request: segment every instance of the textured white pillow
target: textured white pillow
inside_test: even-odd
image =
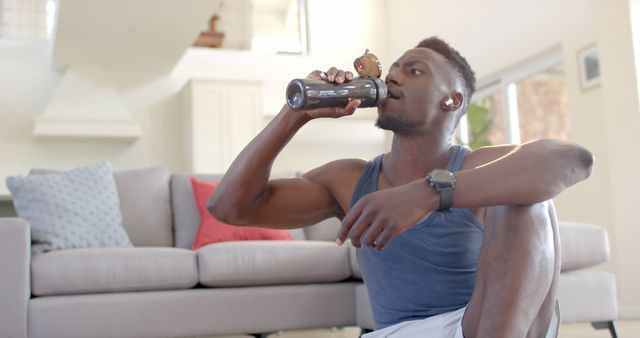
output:
[[[26,176],[11,176],[6,179],[6,184],[12,195],[14,205],[19,217],[26,219],[31,224],[32,253],[37,254],[54,250],[94,247],[132,247],[131,242],[123,227],[117,191],[110,163],[105,162],[97,165],[83,167],[68,171]]]

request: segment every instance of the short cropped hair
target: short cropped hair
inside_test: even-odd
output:
[[[416,47],[427,48],[433,50],[447,59],[463,83],[464,91],[464,102],[458,118],[460,118],[466,111],[470,102],[469,102],[475,90],[476,80],[474,72],[465,58],[456,50],[443,40],[435,36],[432,36],[421,41]]]

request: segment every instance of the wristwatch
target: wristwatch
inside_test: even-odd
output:
[[[451,172],[445,169],[434,169],[428,173],[426,179],[429,185],[433,187],[437,191],[440,193],[440,200],[439,211],[450,209],[453,203],[453,189],[455,186],[455,178]]]

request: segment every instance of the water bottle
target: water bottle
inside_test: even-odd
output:
[[[297,111],[314,109],[324,107],[345,107],[350,100],[357,99],[361,101],[360,107],[374,107],[381,106],[387,96],[387,87],[384,81],[379,78],[359,77],[352,80],[339,84],[327,82],[323,80],[307,79],[294,79],[288,85],[286,91],[286,99],[287,103],[293,110]]]

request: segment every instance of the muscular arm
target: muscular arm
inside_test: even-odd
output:
[[[456,187],[454,193],[454,207],[472,208],[496,205],[528,205],[552,199],[565,189],[585,179],[590,175],[594,161],[591,153],[583,147],[559,140],[545,139],[530,142],[517,146],[490,147],[478,149],[469,155],[461,171],[454,174],[456,178]]]
[[[306,200],[309,204],[322,204],[328,199],[324,190],[316,184],[305,179],[293,179],[268,181],[272,165],[276,157],[293,136],[309,119],[304,115],[284,107],[281,111],[268,125],[261,133],[248,144],[233,162],[218,186],[215,193],[208,202],[207,208],[212,215],[224,222],[234,224],[251,224],[261,221],[256,219],[259,211],[263,205],[271,200],[276,204],[287,204],[287,196],[297,196],[301,192],[308,192],[310,199]],[[303,204],[299,210],[307,211]],[[283,190],[290,194],[281,194]],[[300,201],[293,198],[291,202]],[[289,216],[296,217],[289,212]]]
[[[331,163],[316,169],[299,178],[268,181],[272,165],[276,157],[297,131],[306,123],[315,118],[326,117],[339,117],[352,114],[360,102],[354,99],[344,108],[337,107],[295,112],[285,105],[277,116],[241,152],[228,169],[213,195],[207,203],[207,210],[220,221],[232,224],[287,228],[303,227],[333,216],[341,215],[341,211],[328,188],[332,173],[341,162]],[[333,68],[329,70],[329,81],[340,82],[351,79],[354,75]],[[315,71],[309,77],[318,79],[321,72]]]
[[[562,141],[548,139],[529,142],[518,146],[491,147],[479,149],[467,156],[461,171],[454,173],[456,184],[454,191],[453,207],[473,209],[499,205],[529,205],[545,201],[553,198],[565,189],[589,176],[593,165],[593,156],[589,151],[579,146]],[[385,246],[390,239],[409,228],[438,207],[440,198],[436,191],[427,184],[423,178],[405,185],[376,192],[361,199],[344,218],[338,237],[339,243],[349,237],[356,246],[360,246],[361,236],[368,228],[367,238],[361,238],[364,243],[379,249]]]

